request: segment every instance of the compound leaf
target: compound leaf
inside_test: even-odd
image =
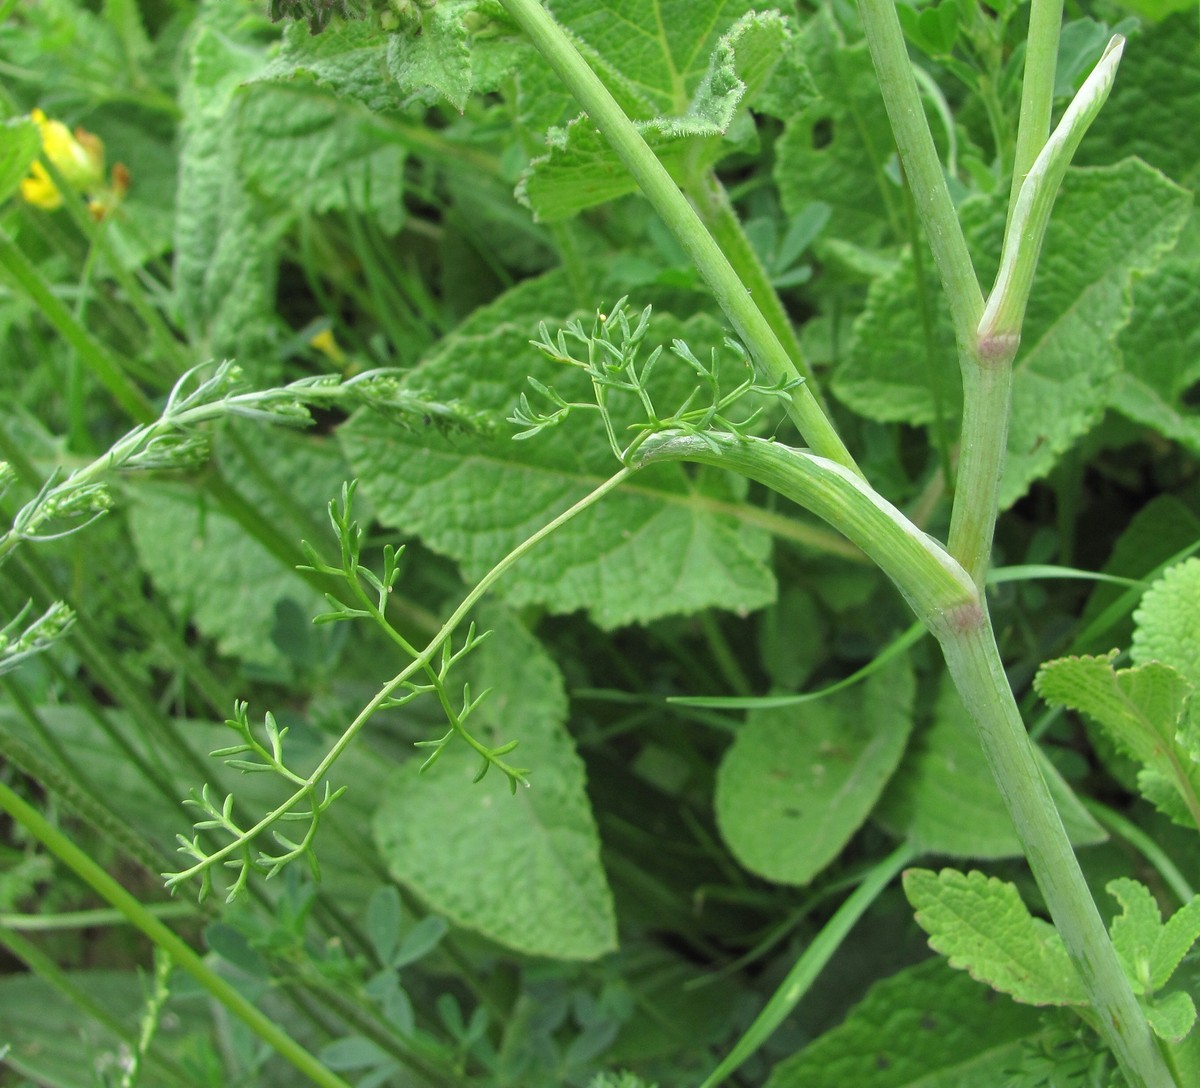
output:
[[[1037,1005],[1086,1005],[1088,999],[1053,925],[1031,916],[1014,885],[975,871],[966,874],[946,868],[939,873],[916,869],[904,873],[904,891],[916,911],[916,922],[930,935],[930,946],[948,957],[950,966],[966,970],[975,978],[1023,1003]]]

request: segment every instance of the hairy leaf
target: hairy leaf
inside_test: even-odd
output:
[[[1131,653],[1134,661],[1143,664],[1155,661],[1172,667],[1195,688],[1200,688],[1200,559],[1192,558],[1168,569],[1145,593],[1134,616],[1136,626]]]
[[[1164,925],[1156,902],[1148,889],[1138,882],[1127,878],[1118,878],[1107,885],[1108,892],[1121,903],[1122,913],[1111,922],[1110,931],[1113,943],[1137,992],[1151,995],[1167,984],[1182,960],[1200,936],[1200,896],[1179,909]]]
[[[1138,789],[1176,821],[1192,827],[1200,816],[1200,772],[1186,747],[1178,739],[1179,727],[1193,690],[1189,682],[1172,667],[1152,661],[1135,668],[1115,670],[1110,656],[1060,658],[1043,665],[1035,680],[1035,689],[1051,705],[1069,707],[1087,715],[1103,727],[1120,751],[1142,764]]]
[[[775,1066],[766,1088],[965,1088],[996,1088],[996,1071],[1016,1061],[1022,1042],[1039,1035],[1039,1015],[1032,1009],[1002,999],[963,974],[950,971],[941,959],[931,959],[902,971],[874,985],[865,998],[852,1009],[844,1022],[816,1039],[798,1053]]]
[[[916,913],[916,921],[930,936],[930,946],[948,957],[950,966],[967,970],[972,977],[1028,1005],[1086,1005],[1085,991],[1053,926],[1030,915],[1015,886],[979,872],[963,873],[946,868],[939,873],[914,868],[904,874],[904,890]]]
[[[416,759],[397,770],[373,822],[376,842],[394,876],[450,922],[477,931],[505,946],[524,953],[560,959],[594,959],[615,948],[614,910],[599,855],[599,842],[586,793],[584,768],[563,725],[568,707],[559,671],[535,638],[504,612],[494,608],[483,620],[495,633],[469,659],[464,671],[475,693],[491,688],[493,692],[469,721],[475,732],[521,742],[513,758],[531,769],[531,787],[510,795],[507,781],[495,772],[473,785],[479,759],[463,742],[454,742],[424,775],[418,775]]]
[[[732,148],[721,145],[740,107],[748,103],[769,78],[789,33],[779,13],[745,15],[721,37],[700,80],[691,72],[677,76],[692,98],[682,110],[673,102],[668,113],[636,117],[643,136],[667,168],[681,178],[692,178]],[[637,185],[590,119],[582,115],[565,127],[550,131],[550,153],[533,161],[522,179],[518,193],[541,220],[552,221],[568,218],[591,206],[637,191]],[[641,78],[630,77],[630,83],[647,96],[648,104],[661,105],[669,95],[678,96],[679,86],[648,88]],[[708,37],[703,22],[688,23],[701,38],[689,47],[696,48]],[[662,48],[684,48],[684,43],[663,41]],[[645,57],[639,56],[636,63],[645,64]]]
[[[759,875],[781,883],[807,884],[840,853],[849,839],[864,822],[899,761],[910,730],[914,680],[906,659],[901,659],[856,688],[800,707],[753,712],[722,761],[717,780],[716,807],[721,834],[741,863]]]

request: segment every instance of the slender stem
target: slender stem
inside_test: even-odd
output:
[[[1107,805],[1087,798],[1081,798],[1082,802],[1092,816],[1114,834],[1124,839],[1151,864],[1182,905],[1187,905],[1197,894],[1191,884],[1158,843],[1142,829]]]
[[[1025,178],[1049,137],[1059,39],[1063,6],[1062,0],[1032,0],[1025,56],[1020,113],[1009,204],[1010,217]]]
[[[714,171],[710,169],[698,180],[686,186],[686,194],[709,232],[728,259],[780,342],[794,361],[816,396],[821,397],[816,379],[803,359],[802,350],[791,321],[771,280],[753,248],[733,207],[726,189]],[[822,399],[822,409],[828,410]]]
[[[247,1026],[255,1034],[311,1081],[323,1088],[349,1088],[348,1083],[325,1067],[223,978],[211,969],[198,954],[41,814],[4,783],[0,781],[0,807],[35,837],[106,901],[122,913],[157,946],[161,948],[207,992]]]
[[[607,140],[649,201],[688,254],[758,366],[770,381],[791,380],[801,377],[797,365],[780,342],[756,302],[695,211],[606,87],[582,58],[572,41],[538,0],[500,0],[569,89]],[[806,381],[794,389],[788,412],[812,450],[857,472],[857,467]]]
[[[904,170],[912,189],[918,214],[926,232],[949,305],[959,345],[972,345],[983,306],[982,293],[950,194],[919,94],[893,0],[861,0],[859,4],[868,43]]]
[[[1027,858],[1056,927],[1079,974],[1101,1034],[1117,1058],[1131,1088],[1177,1088],[1110,941],[1038,764],[1014,699],[986,612],[981,607],[974,614],[962,613],[936,631],[952,677],[975,724],[992,774],[999,786]]]
[[[875,864],[855,891],[845,900],[804,951],[757,1017],[730,1052],[704,1081],[699,1088],[713,1088],[722,1083],[755,1053],[792,1011],[848,936],[861,917],[901,870],[916,856],[917,852],[910,844],[904,843],[889,855]]]

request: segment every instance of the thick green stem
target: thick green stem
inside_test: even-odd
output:
[[[1081,978],[1100,1031],[1133,1088],[1177,1088],[1110,941],[1036,759],[1005,673],[985,609],[978,608],[949,616],[950,623],[935,630],[954,681],[975,724],[992,774],[1000,789],[1030,865],[1056,927]]]
[[[518,23],[608,141],[641,190],[690,257],[761,371],[772,381],[801,378],[795,362],[779,340],[751,294],[684,195],[606,87],[588,65],[564,31],[537,0],[502,0],[503,6]],[[806,381],[794,389],[788,411],[800,432],[814,451],[858,472],[856,465]]]
[[[1013,339],[1001,347],[1001,357],[985,361],[976,352],[962,367],[964,400],[959,459],[948,543],[948,550],[971,576],[977,587],[982,590],[990,564],[1000,485],[1004,464],[1010,412],[1013,358],[1018,343]]]
[[[917,212],[925,229],[949,305],[958,343],[963,346],[972,345],[983,306],[982,293],[950,194],[919,94],[893,0],[860,0],[860,13],[902,164],[915,200]]]
[[[1032,0],[1025,56],[1021,106],[1009,205],[1010,218],[1020,190],[1028,173],[1047,140],[1050,130],[1057,57],[1063,5],[1062,0]]]
[[[42,843],[82,880],[161,948],[207,992],[247,1026],[255,1034],[313,1083],[326,1088],[349,1088],[347,1082],[329,1070],[204,962],[198,954],[52,824],[4,783],[0,782],[0,807]]]

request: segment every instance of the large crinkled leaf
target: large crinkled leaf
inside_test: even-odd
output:
[[[1121,363],[1116,339],[1129,317],[1129,286],[1132,273],[1153,268],[1173,245],[1188,213],[1191,198],[1163,175],[1134,159],[1109,167],[1069,171],[1050,224],[1014,371],[1013,408],[1001,502],[1006,507],[1022,496],[1033,481],[1049,473],[1061,455],[1104,416]],[[938,398],[951,418],[958,416],[961,392],[957,379],[953,337],[945,308],[937,294],[937,320],[931,353],[924,342],[912,260],[908,254],[892,274],[873,283],[865,312],[856,323],[854,343],[833,382],[837,396],[857,411],[877,420],[927,424],[936,418]],[[963,225],[984,276],[995,264],[1001,237],[1002,211],[979,199],[962,207]]]
[[[776,585],[765,561],[770,542],[764,531],[738,523],[733,504],[744,492],[742,482],[717,473],[690,474],[675,466],[672,471],[639,473],[625,486],[559,530],[521,560],[520,577],[503,581],[497,589],[514,605],[537,604],[559,613],[583,608],[606,628],[712,607],[748,612],[773,600]],[[399,430],[378,416],[362,412],[338,432],[347,456],[383,523],[420,537],[429,547],[458,561],[467,580],[476,581],[510,550],[586,494],[618,469],[596,413],[578,413],[558,428],[525,442],[513,442],[514,429],[503,423],[491,438],[475,439]],[[555,279],[553,288],[535,283],[504,298],[448,338],[407,379],[412,386],[505,418],[513,409],[529,374],[575,399],[590,399],[577,371],[546,360],[528,345],[542,318],[554,330],[573,310],[565,280]],[[723,339],[721,326],[703,315],[682,323],[666,314],[655,314],[649,335],[654,344],[682,336],[702,358]],[[692,388],[689,373],[668,356],[655,371],[664,380],[664,406],[683,399]]]
[[[537,640],[507,612],[493,607],[480,620],[494,634],[466,660],[460,680],[469,680],[473,692],[493,690],[467,723],[486,743],[519,740],[513,759],[530,770],[530,787],[511,794],[506,780],[496,772],[473,784],[480,758],[460,740],[452,743],[433,767],[420,775],[416,758],[397,770],[382,798],[374,824],[374,838],[393,876],[448,920],[524,954],[571,960],[592,960],[616,948],[614,908],[600,858],[600,844],[587,796],[584,767],[564,726],[568,706],[560,672]]]
[[[848,45],[829,7],[822,7],[794,40],[793,50],[805,61],[818,94],[794,102],[786,130],[777,143],[774,175],[783,206],[788,215],[797,215],[815,199],[827,203],[833,209],[824,236],[872,248],[888,240],[903,216],[902,192],[886,175],[884,166],[895,153],[895,145],[866,44],[862,40]]]
[[[874,985],[863,1000],[850,1011],[845,1021],[774,1067],[767,1088],[996,1088],[997,1070],[1017,1063],[1023,1042],[1035,1038],[1042,1029],[1037,1011],[1013,1002],[996,1000],[989,990],[963,974],[949,970],[941,959],[931,959],[906,969]]]
[[[302,22],[287,27],[277,52],[258,78],[270,81],[309,79],[336,94],[359,101],[374,111],[399,110],[414,102],[430,103],[443,97],[461,111],[471,93],[492,91],[529,50],[494,6],[475,0],[445,0],[424,10],[418,27],[405,23],[390,33],[371,20],[336,21],[314,36]]]
[[[1200,690],[1200,559],[1191,558],[1168,569],[1145,593],[1134,616],[1136,626],[1131,653],[1134,661],[1140,665],[1155,661],[1171,666],[1195,688]]]
[[[274,201],[320,213],[350,207],[360,213],[371,214],[389,234],[396,232],[402,224],[404,151],[367,110],[303,83],[253,86],[242,95],[236,112],[235,137],[240,168],[249,184]]]
[[[960,858],[997,858],[1021,856],[1023,850],[960,697],[948,678],[943,679],[931,724],[915,738],[874,815],[889,829],[924,852]],[[1104,841],[1107,835],[1084,808],[1068,785],[1047,760],[1041,766],[1073,844],[1080,846]]]
[[[717,777],[716,812],[722,836],[741,863],[759,875],[781,883],[805,885],[834,860],[867,817],[897,765],[910,732],[914,681],[906,659],[901,659],[857,688],[799,707],[752,712],[722,761]]]
[[[692,177],[730,150],[722,143],[741,107],[747,104],[770,77],[789,35],[786,23],[777,12],[745,15],[721,36],[698,82],[691,72],[678,73],[678,84],[648,87],[639,74],[629,74],[629,82],[645,95],[648,103],[660,106],[683,91],[692,96],[683,110],[673,101],[665,114],[635,117],[639,129],[660,160],[676,175]],[[546,222],[568,218],[585,209],[637,190],[636,183],[589,118],[582,115],[563,128],[551,130],[549,153],[533,161],[523,177],[517,194]],[[706,40],[710,27],[693,19],[689,24],[698,41]],[[661,39],[665,59],[671,46],[682,47]]]
[[[180,312],[192,343],[212,357],[237,357],[256,379],[267,379],[273,372],[268,337],[274,306],[274,265],[260,209],[252,199],[237,169],[234,135],[228,114],[238,84],[259,69],[261,52],[232,38],[222,26],[202,25],[197,32],[189,52],[190,71],[181,96],[183,115],[175,232],[175,286]]]
[[[974,979],[983,982],[1023,1003],[1037,1005],[1087,1005],[1087,999],[1078,976],[1053,925],[1031,916],[1014,885],[975,871],[966,874],[947,868],[938,873],[914,868],[903,875],[904,890],[916,913],[916,922],[930,935],[929,946],[946,956],[952,967],[967,970]]]
[[[1138,156],[1180,184],[1193,189],[1200,176],[1200,142],[1181,129],[1181,119],[1200,116],[1200,58],[1197,51],[1195,8],[1188,14],[1175,15],[1156,26],[1146,28],[1132,38],[1121,65],[1120,74],[1109,100],[1091,127],[1076,156],[1081,164],[1108,163],[1124,156]]]
[[[653,110],[652,115],[675,116],[685,113],[693,91],[705,74],[718,39],[735,21],[755,7],[753,0],[554,0],[554,15],[637,89]]]
[[[1187,401],[1200,377],[1200,323],[1195,318],[1200,291],[1200,213],[1194,212],[1175,250],[1156,269],[1134,281],[1132,319],[1120,335],[1121,369],[1110,392],[1109,406],[1126,416],[1189,448],[1194,453],[1200,453],[1200,413]]]

